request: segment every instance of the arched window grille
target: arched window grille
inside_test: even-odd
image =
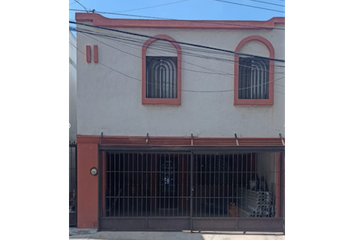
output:
[[[146,98],[177,98],[177,57],[156,57],[146,56]]]
[[[248,58],[243,58],[239,57],[239,70],[238,93],[239,99],[269,99],[269,61],[260,59]]]

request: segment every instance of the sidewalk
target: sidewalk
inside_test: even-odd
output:
[[[81,240],[86,239],[99,240],[97,239],[118,240],[183,240],[285,240],[285,235],[282,233],[270,233],[266,232],[262,233],[251,232],[244,234],[241,232],[197,232],[191,233],[190,231],[180,232],[114,232],[106,231],[98,232],[93,229],[84,229],[70,228],[70,239]]]

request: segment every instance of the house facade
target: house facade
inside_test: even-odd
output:
[[[190,21],[109,19],[95,13],[77,13],[77,149],[78,227],[111,230],[225,230],[283,231],[284,227],[284,164],[285,110],[284,18],[273,18],[267,21]]]

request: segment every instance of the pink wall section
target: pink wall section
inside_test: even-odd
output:
[[[77,186],[78,192],[77,207],[77,221],[78,219],[77,228],[97,228],[98,226],[98,183],[98,175],[94,176],[90,175],[90,169],[94,167],[98,168],[98,137],[89,139],[89,140],[78,137],[77,151]]]

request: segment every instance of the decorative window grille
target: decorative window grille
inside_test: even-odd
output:
[[[146,98],[177,98],[177,57],[152,57],[146,56]]]
[[[269,61],[265,60],[250,58],[243,58],[239,57],[239,70],[238,93],[239,99],[269,99]]]

